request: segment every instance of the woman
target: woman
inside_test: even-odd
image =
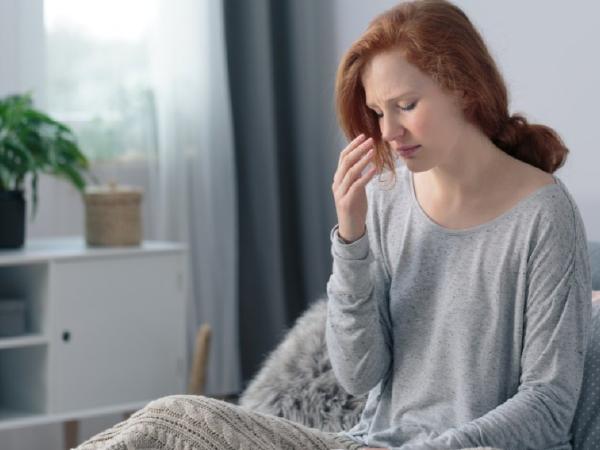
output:
[[[564,163],[568,151],[553,129],[529,123],[520,115],[509,116],[506,85],[476,29],[460,9],[445,1],[426,0],[401,4],[377,18],[347,52],[339,67],[336,90],[340,123],[351,142],[341,153],[332,186],[338,221],[332,232],[333,273],[328,283],[327,347],[337,379],[350,394],[370,394],[359,424],[340,434],[372,448],[411,449],[449,449],[486,446],[508,449],[570,449],[570,430],[582,382],[584,355],[589,324],[591,282],[585,232],[579,212],[563,182],[551,174]]]
[[[505,449],[569,449],[569,430],[579,393],[590,308],[590,270],[584,229],[577,208],[562,182],[551,174],[564,163],[567,151],[557,135],[547,127],[529,125],[521,116],[508,117],[506,88],[483,42],[465,15],[449,2],[428,0],[404,3],[376,18],[342,60],[336,84],[341,125],[352,141],[342,152],[332,186],[339,223],[332,230],[333,273],[328,283],[327,344],[334,372],[344,388],[352,394],[370,394],[359,424],[343,433],[326,433],[203,396],[167,396],[152,402],[128,419],[85,442],[79,450],[123,448],[134,449],[212,448],[259,449],[451,449],[488,446]],[[395,168],[395,158],[401,158],[406,166]]]

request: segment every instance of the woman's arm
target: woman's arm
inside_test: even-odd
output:
[[[390,367],[392,347],[391,326],[389,315],[389,277],[377,244],[379,240],[379,232],[373,212],[376,208],[372,198],[371,191],[367,189],[369,200],[369,212],[366,219],[366,232],[361,238],[349,244],[344,244],[339,238],[336,224],[331,233],[331,250],[333,258],[333,272],[327,284],[328,302],[326,332],[326,342],[334,374],[343,388],[352,395],[361,395],[368,392],[384,378]]]

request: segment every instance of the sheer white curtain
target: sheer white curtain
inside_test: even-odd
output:
[[[157,113],[158,156],[150,182],[148,200],[155,205],[152,222],[155,238],[187,242],[190,259],[189,283],[191,300],[188,318],[188,340],[191,352],[196,330],[201,323],[209,323],[213,328],[206,390],[208,394],[225,394],[239,391],[241,385],[238,349],[237,278],[237,231],[235,173],[231,108],[226,63],[222,0],[179,0],[175,2],[159,0],[158,17],[151,40],[151,55]]]
[[[43,48],[44,37],[43,18],[43,0],[0,0],[0,97],[30,90],[34,93],[34,98],[37,103],[44,105],[44,68],[45,64]]]

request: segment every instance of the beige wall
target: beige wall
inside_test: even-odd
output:
[[[600,13],[600,3],[586,2],[567,8],[562,0],[540,0],[525,2],[514,0],[495,2],[476,0],[456,0],[456,4],[464,10],[481,32],[497,61],[507,82],[512,101],[511,112],[523,112],[534,122],[546,124],[558,131],[571,151],[566,165],[555,173],[567,186],[578,205],[585,223],[589,239],[600,241],[600,146],[597,133],[600,116],[597,108],[600,103],[600,63],[593,55],[597,54],[600,31],[597,24]],[[333,0],[336,32],[337,62],[344,51],[366,26],[372,17],[397,3],[396,1],[384,0],[366,2],[361,0]]]

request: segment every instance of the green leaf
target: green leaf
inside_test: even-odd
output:
[[[32,218],[37,210],[38,192],[38,176],[42,173],[53,175],[66,180],[82,193],[86,184],[86,176],[96,179],[89,171],[89,161],[81,151],[72,130],[43,112],[34,108],[31,93],[12,95],[0,99],[0,189],[22,189],[26,176],[31,174]]]
[[[31,185],[30,183],[31,188],[32,196],[31,215],[30,220],[33,220],[35,217],[37,212],[38,198],[38,177],[37,173],[34,173],[31,178]]]

